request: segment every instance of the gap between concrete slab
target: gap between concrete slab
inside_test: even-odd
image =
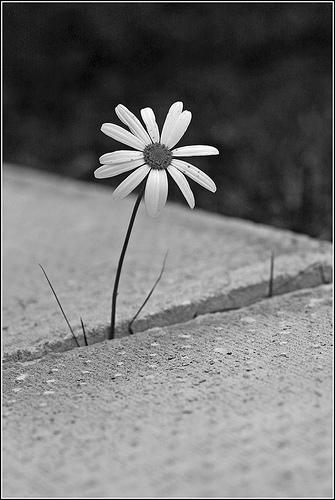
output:
[[[137,320],[133,326],[134,334],[139,333],[152,328],[172,325],[189,321],[200,315],[228,311],[243,308],[269,297],[269,284],[270,266],[264,263],[260,263],[254,266],[249,266],[233,272],[227,290],[219,291],[211,296],[202,298],[194,302],[186,302],[146,316]],[[295,260],[293,256],[279,256],[275,261],[273,285],[273,296],[282,295],[293,291],[316,287],[325,284],[332,283],[332,267],[325,255],[315,254],[312,262],[306,261],[304,267],[301,266],[301,257]],[[60,353],[76,348],[73,338],[69,335],[60,340],[52,342],[48,341],[24,350],[19,350],[9,353],[4,353],[4,362],[25,362],[40,358],[51,353]],[[96,328],[87,328],[87,332],[89,345],[105,341],[108,326],[101,326]],[[117,339],[128,335],[128,323],[130,319],[117,325]],[[85,346],[83,337],[78,330],[76,334],[81,346]],[[268,266],[269,273],[267,279],[260,279],[264,274],[264,266]],[[280,272],[276,275],[278,268]]]

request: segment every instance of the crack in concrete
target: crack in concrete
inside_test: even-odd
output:
[[[313,263],[288,279],[281,275],[273,280],[273,296],[269,298],[269,279],[231,289],[228,293],[219,293],[192,303],[174,306],[168,309],[149,315],[137,320],[134,325],[134,334],[140,333],[152,328],[158,328],[186,322],[205,314],[223,313],[243,308],[265,299],[269,299],[295,291],[315,287],[332,282],[332,267],[328,264]],[[29,349],[20,350],[10,353],[4,353],[4,363],[11,362],[25,362],[40,358],[48,354],[64,352],[75,348],[73,337],[67,337],[53,342],[47,341]],[[106,340],[107,326],[90,329],[88,333],[89,346]],[[129,335],[128,328],[130,318],[117,325],[117,339]],[[76,335],[82,347],[85,347],[83,335]]]

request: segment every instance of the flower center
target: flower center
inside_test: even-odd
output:
[[[163,145],[158,143],[154,143],[146,146],[143,152],[145,161],[150,168],[157,169],[166,169],[170,164],[172,159],[172,155],[170,151],[167,147]]]

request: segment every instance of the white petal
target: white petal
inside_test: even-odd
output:
[[[132,173],[115,189],[113,193],[113,197],[117,199],[121,199],[125,197],[133,191],[141,182],[147,175],[150,171],[150,166],[144,165],[137,169]]]
[[[139,151],[125,150],[119,150],[121,151],[116,151],[108,153],[105,154],[100,157],[99,160],[101,164],[113,163],[119,163],[126,162],[139,159],[144,158],[143,153]]]
[[[177,143],[178,143],[181,138],[185,133],[191,121],[192,115],[190,111],[183,111],[175,122],[174,126],[172,126],[170,134],[164,144],[169,148],[171,148]]]
[[[161,142],[162,144],[166,144],[166,140],[167,140],[175,123],[179,116],[182,112],[183,107],[183,103],[181,102],[175,102],[170,108],[167,114],[163,127],[161,135]]]
[[[170,165],[167,169],[170,174],[180,189],[191,209],[193,209],[195,205],[195,201],[193,193],[187,180],[181,171],[180,171],[176,168],[174,166]]]
[[[144,142],[126,130],[119,126],[114,124],[108,123],[104,123],[101,128],[101,131],[110,137],[137,150],[143,151],[146,145]]]
[[[202,171],[196,167],[182,160],[172,159],[171,164],[186,175],[199,184],[212,192],[216,192],[216,186],[212,179],[206,174]]]
[[[175,157],[201,156],[211,155],[215,155],[219,154],[219,152],[215,147],[202,145],[194,145],[192,146],[186,146],[178,148],[172,150],[172,155]]]
[[[146,144],[146,145],[151,144],[151,140],[148,134],[141,123],[135,115],[123,105],[119,104],[115,109],[116,114],[123,123],[126,124],[132,133]]]
[[[151,138],[154,143],[158,143],[160,139],[159,131],[154,112],[151,108],[145,108],[141,110],[141,115],[149,134]]]
[[[147,211],[150,216],[154,217],[158,216],[165,204],[167,199],[168,189],[168,183],[166,171],[163,169],[151,169],[146,183],[145,196],[145,203]]]
[[[102,166],[95,170],[94,176],[99,179],[111,177],[115,176],[120,174],[134,169],[144,165],[144,157],[143,159],[128,161],[130,162],[124,162],[117,164],[106,164]]]

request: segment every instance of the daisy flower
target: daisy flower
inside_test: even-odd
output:
[[[191,209],[195,207],[194,196],[185,175],[210,191],[215,192],[217,187],[211,178],[192,164],[177,158],[220,154],[216,147],[201,145],[193,145],[174,148],[185,133],[190,123],[192,115],[190,111],[183,110],[183,102],[176,102],[170,107],[160,135],[153,110],[149,108],[141,109],[141,115],[146,129],[135,115],[124,106],[120,104],[114,109],[118,117],[130,130],[129,131],[115,124],[107,123],[102,125],[101,130],[108,136],[134,149],[116,151],[104,154],[99,159],[102,166],[95,170],[94,174],[97,179],[112,177],[130,171],[134,171],[113,191],[113,198],[122,199],[132,192],[145,178],[146,180],[144,199],[148,214],[154,217],[158,215],[166,203],[168,192],[168,173],[177,184]]]

